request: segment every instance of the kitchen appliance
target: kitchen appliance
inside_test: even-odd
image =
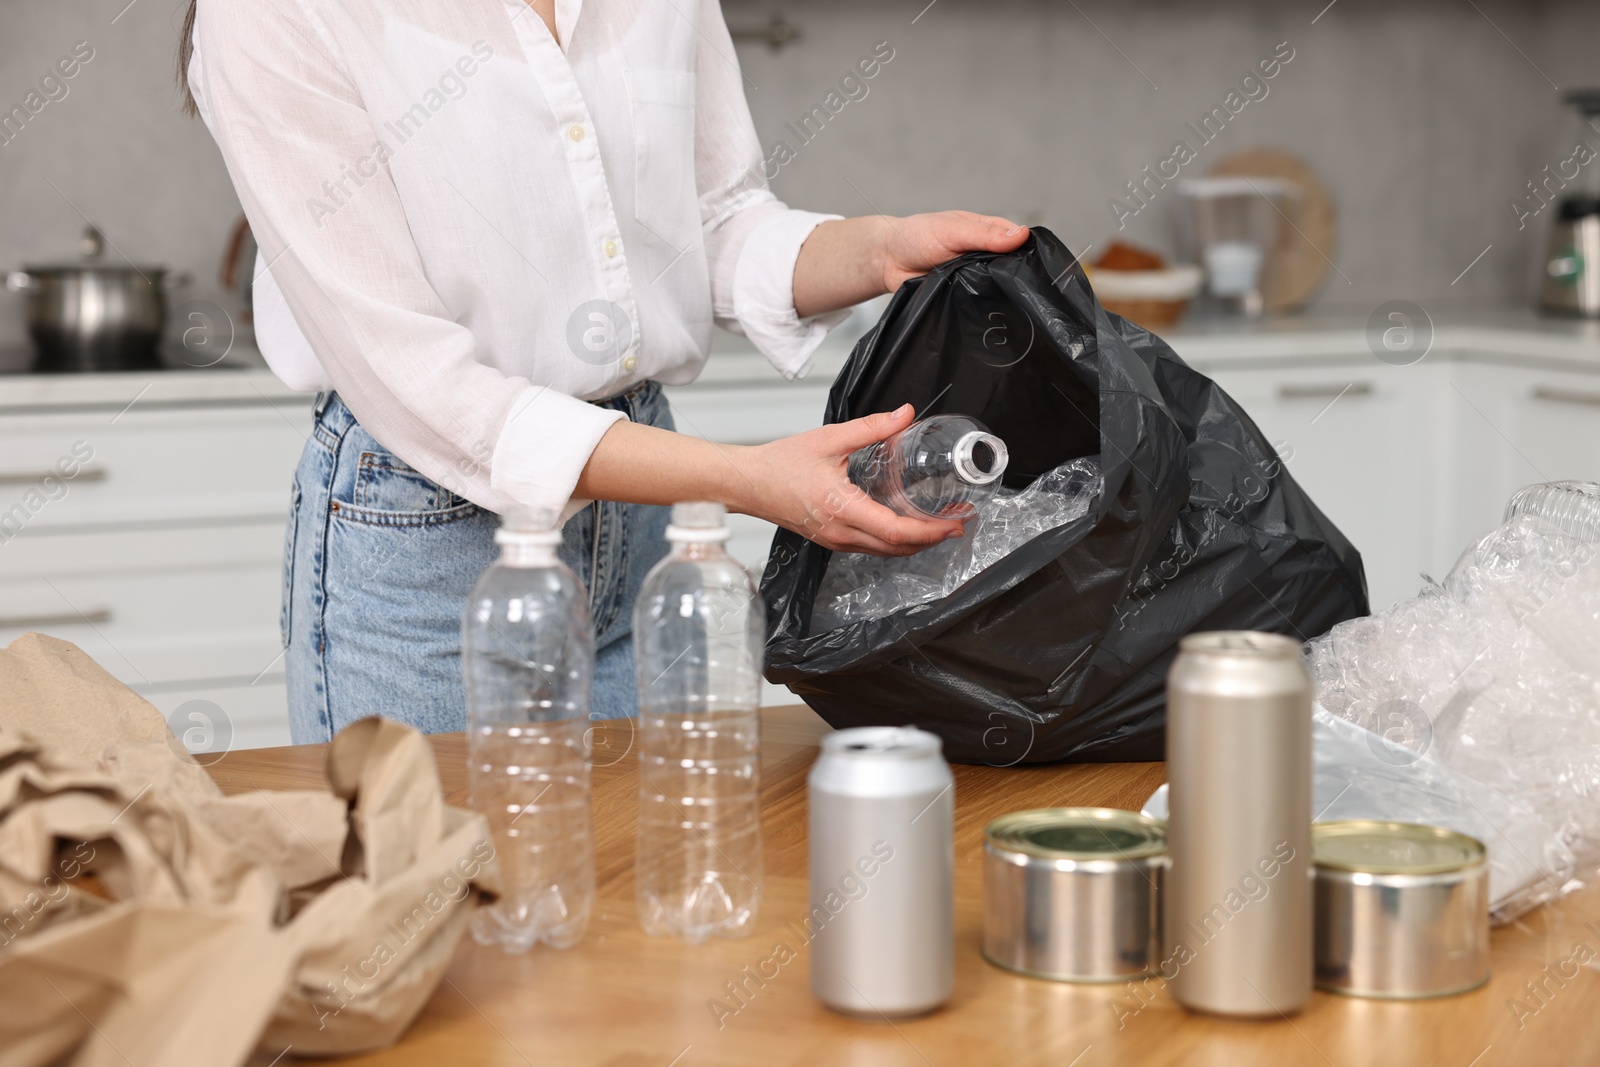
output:
[[[874,1019],[921,1014],[941,1006],[951,995],[954,980],[953,825],[954,782],[937,735],[911,727],[864,727],[842,730],[826,736],[808,778],[810,910],[803,920],[803,935],[810,943],[810,983],[813,995],[835,1011]]]
[[[1451,995],[1480,987],[1490,975],[1489,884],[1486,848],[1474,838],[1438,827],[1371,820],[1350,820],[1318,824],[1313,831],[1316,984],[1321,988],[1354,996],[1408,999]]]
[[[1166,749],[1169,784],[1168,844],[1170,861],[1164,892],[1163,930],[1170,967],[1162,969],[1169,993],[1184,1007],[1224,1015],[1277,1018],[1299,1010],[1310,996],[1313,972],[1311,856],[1312,728],[1311,681],[1297,639],[1259,632],[1207,632],[1185,636],[1168,675]]]
[[[1182,213],[1179,237],[1184,259],[1199,261],[1206,270],[1208,291],[1230,309],[1248,316],[1259,316],[1265,309],[1264,276],[1272,270],[1289,214],[1299,193],[1298,186],[1280,178],[1240,176],[1185,179],[1176,184],[1186,210]]]
[[[1551,313],[1600,318],[1600,87],[1572,90],[1563,97],[1568,109],[1562,139],[1557,142],[1558,162],[1544,171],[1546,176],[1535,193],[1557,193],[1541,275],[1539,307]]]
[[[116,266],[104,262],[105,238],[93,224],[85,229],[80,245],[79,262],[28,266],[7,276],[7,289],[24,295],[26,322],[37,352],[36,370],[44,372],[122,371],[160,368],[159,348],[166,317],[166,292],[189,283],[188,275],[152,266]]]
[[[1037,977],[1080,982],[1122,981],[1156,971],[1161,958],[1160,893],[1167,861],[1165,823],[1139,813],[1107,808],[1055,808],[1015,812],[992,821],[985,830],[985,913],[983,954],[992,964]]]

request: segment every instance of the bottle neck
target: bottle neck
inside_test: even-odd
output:
[[[672,541],[671,554],[673,558],[697,561],[726,558],[725,542],[692,540],[678,541]]]
[[[513,541],[502,542],[498,563],[505,566],[530,568],[554,565],[558,560],[556,546]]]

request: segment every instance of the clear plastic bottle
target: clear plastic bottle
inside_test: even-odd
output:
[[[1569,480],[1528,485],[1518,490],[1508,502],[1504,517],[1506,522],[1520,515],[1529,515],[1540,528],[1583,540],[1600,543],[1600,483]]]
[[[763,889],[759,785],[759,692],[764,641],[764,616],[760,598],[746,570],[723,549],[729,535],[721,504],[687,503],[675,506],[667,535],[672,551],[646,576],[635,610],[634,633],[639,705],[640,812],[637,842],[636,884],[640,921],[648,934],[698,942],[710,936],[741,937],[752,929]]]
[[[589,920],[595,889],[588,737],[594,642],[587,594],[581,582],[556,555],[561,539],[558,514],[550,509],[511,513],[495,536],[502,553],[472,589],[462,623],[462,661],[467,700],[470,785],[473,807],[489,820],[504,888],[499,901],[476,912],[472,928],[475,940],[513,953],[526,952],[540,941],[557,948],[569,948],[582,938]]]
[[[966,519],[998,488],[1009,458],[1005,444],[976,420],[962,415],[942,415],[921,419],[895,436],[851,453],[847,467],[849,479],[874,499],[906,517]]]

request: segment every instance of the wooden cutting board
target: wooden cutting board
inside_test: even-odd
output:
[[[1263,147],[1240,152],[1223,159],[1210,172],[1212,176],[1280,178],[1298,185],[1302,195],[1282,208],[1291,224],[1283,226],[1279,243],[1269,259],[1270,267],[1263,283],[1263,298],[1267,311],[1281,312],[1296,310],[1308,303],[1321,285],[1337,250],[1337,219],[1332,197],[1307,163],[1285,151]]]

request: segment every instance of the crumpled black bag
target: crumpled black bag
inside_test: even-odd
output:
[[[834,727],[911,724],[938,733],[952,761],[1008,766],[1024,762],[1156,760],[1164,757],[1164,678],[1181,635],[1215,628],[1271,631],[1308,639],[1369,610],[1360,555],[1293,480],[1272,445],[1233,399],[1153,334],[1101,308],[1075,256],[1049,231],[1038,227],[1015,253],[969,253],[901,286],[878,324],[861,339],[831,389],[825,422],[838,422],[913,403],[920,415],[957,412],[978,418],[1007,443],[1011,458],[1005,481],[1014,488],[1075,457],[1099,455],[1105,489],[1085,517],[1035,538],[943,599],[820,634],[807,633],[812,606],[831,553],[792,531],[778,531],[761,585],[768,611],[767,678],[790,688]]]

